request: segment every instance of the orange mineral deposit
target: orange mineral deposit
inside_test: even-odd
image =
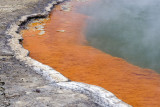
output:
[[[83,33],[83,30],[85,26],[85,22],[88,17],[83,14],[76,12],[74,8],[83,3],[80,2],[72,1],[70,3],[71,9],[66,11],[61,9],[61,5],[55,7],[52,13],[49,18],[42,20],[37,20],[27,26],[30,28],[22,31],[23,36],[24,40],[23,42],[23,46],[30,51],[30,57],[39,61],[52,67],[56,70],[60,72],[71,80],[96,85],[102,87],[111,92],[115,94],[118,98],[131,105],[135,107],[160,107],[160,75],[153,71],[148,69],[143,69],[139,67],[133,65],[120,58],[114,57],[110,55],[92,47],[87,45],[87,42]]]

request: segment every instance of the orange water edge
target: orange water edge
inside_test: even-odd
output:
[[[86,83],[100,86],[115,94],[119,98],[127,103],[136,107],[160,107],[160,75],[151,70],[147,69],[143,69],[139,67],[133,65],[120,58],[114,57],[110,55],[92,47],[87,45],[87,42],[83,33],[83,29],[85,26],[85,22],[88,17],[83,14],[79,13],[75,11],[75,7],[81,3],[75,2],[71,1],[72,10],[67,12],[61,11],[60,6],[56,6],[51,15],[49,20],[45,19],[40,22],[33,23],[28,25],[29,29],[21,31],[24,39],[23,44],[24,48],[30,51],[30,56],[35,59],[54,68],[56,70],[60,72],[65,76],[74,81],[82,82]],[[45,27],[45,31],[46,31],[44,35],[37,34],[41,31],[36,30],[34,26],[41,25],[42,23]],[[65,30],[64,32],[60,32],[56,30]]]

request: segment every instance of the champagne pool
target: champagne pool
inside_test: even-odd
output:
[[[160,73],[160,16],[159,12],[160,8],[160,1],[158,0],[118,0],[120,1],[114,0],[101,0],[97,3],[96,3],[89,5],[91,6],[81,7],[80,12],[84,13],[89,16],[93,17],[93,20],[88,20],[87,26],[86,29],[85,34],[90,45],[114,56],[122,58],[133,64],[141,67],[146,68],[152,69]]]
[[[157,12],[159,7],[158,4],[154,4],[146,2],[139,2],[142,1],[148,1],[146,0],[123,0],[95,0],[91,2],[82,0],[83,2],[71,0],[72,1],[61,4],[55,7],[49,17],[45,19],[37,19],[27,25],[27,29],[22,30],[21,33],[23,36],[23,47],[30,51],[30,57],[50,66],[71,80],[100,86],[113,93],[120,99],[129,104],[135,107],[160,107],[160,75],[152,70],[160,71],[158,66],[159,62],[159,30],[160,26],[159,22],[160,18],[148,15],[151,13],[158,16]]]

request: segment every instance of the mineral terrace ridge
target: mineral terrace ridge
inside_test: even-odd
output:
[[[13,107],[47,107],[45,106],[54,107],[97,107],[129,107],[131,106],[120,100],[108,91],[96,86],[70,81],[65,77],[50,67],[30,58],[28,55],[29,52],[22,47],[19,43],[22,39],[21,35],[17,34],[22,25],[30,19],[32,18],[45,17],[47,16],[55,4],[62,2],[63,1],[43,0],[0,0],[0,107],[4,107],[8,106]]]

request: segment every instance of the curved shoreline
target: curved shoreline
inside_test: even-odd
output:
[[[45,79],[49,80],[51,84],[57,86],[57,87],[61,87],[67,89],[71,89],[71,90],[85,94],[91,97],[93,101],[94,101],[100,105],[103,106],[124,107],[128,107],[131,106],[123,102],[116,97],[111,93],[108,91],[104,90],[104,89],[97,86],[89,85],[83,83],[73,82],[69,82],[69,80],[61,74],[50,67],[39,62],[33,59],[28,56],[29,52],[28,50],[24,49],[20,43],[19,43],[22,39],[21,35],[17,33],[19,29],[23,23],[28,21],[28,19],[30,19],[38,17],[46,17],[52,9],[55,4],[57,4],[57,2],[53,1],[47,5],[43,13],[39,13],[28,15],[23,16],[15,22],[11,24],[5,33],[5,34],[10,36],[10,38],[8,40],[8,44],[11,48],[14,53],[14,57],[25,65],[25,66],[30,67],[35,70],[38,74],[42,75]],[[58,3],[59,3],[63,1],[58,1]],[[58,82],[60,83],[57,83]]]

